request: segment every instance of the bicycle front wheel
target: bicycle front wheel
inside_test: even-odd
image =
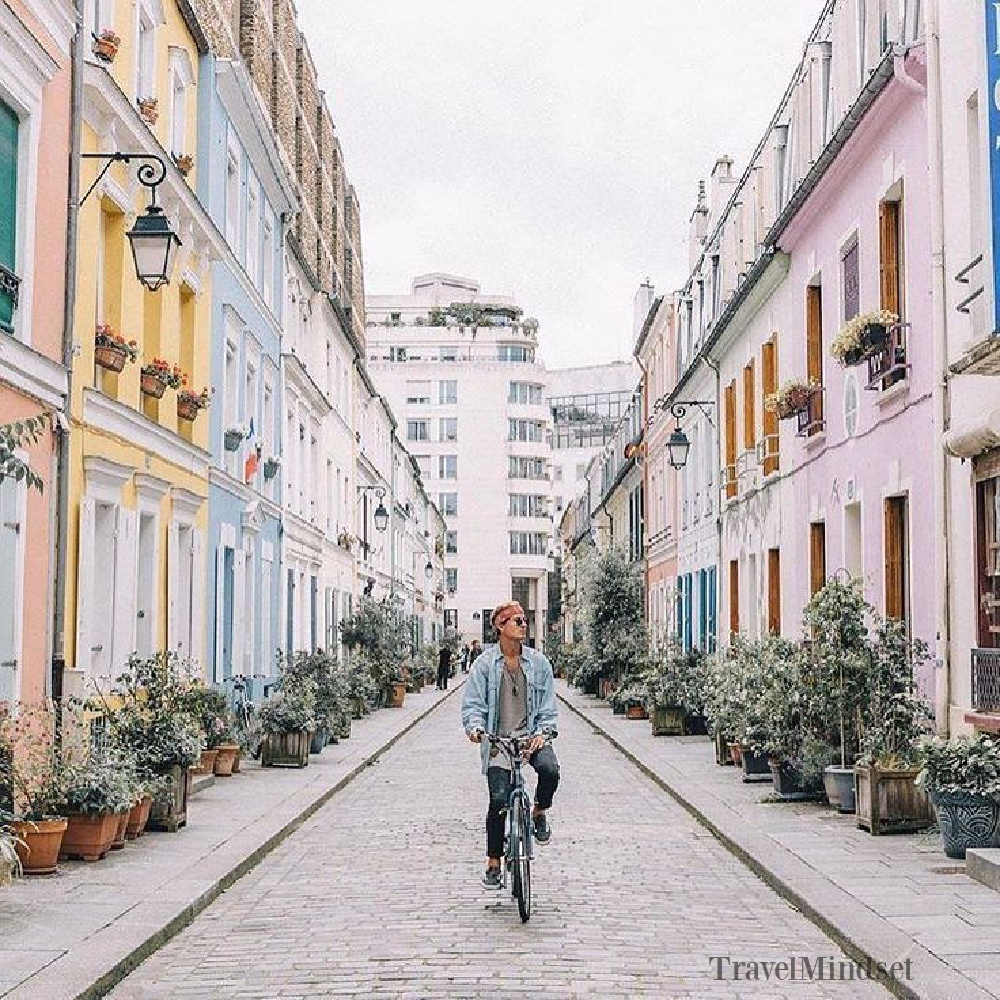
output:
[[[527,922],[530,917],[531,907],[531,891],[529,845],[530,845],[529,835],[530,812],[526,803],[522,802],[517,809],[511,825],[512,890],[518,904],[519,914],[522,922]]]

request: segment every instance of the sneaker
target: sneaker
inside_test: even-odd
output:
[[[499,867],[487,867],[482,879],[482,884],[489,889],[498,890],[502,888],[501,872]]]
[[[534,840],[541,845],[546,845],[549,841],[551,837],[551,827],[545,814],[540,814],[534,818]]]

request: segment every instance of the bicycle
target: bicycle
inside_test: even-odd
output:
[[[533,845],[534,835],[531,800],[525,786],[522,774],[523,754],[530,741],[530,737],[502,737],[484,732],[483,738],[508,756],[511,766],[511,790],[508,798],[504,853],[504,863],[501,867],[502,889],[507,889],[507,874],[510,873],[512,897],[517,901],[519,914],[522,922],[528,922],[531,910],[531,893],[530,864],[533,859]]]
[[[263,679],[264,675],[258,674],[251,678],[241,674],[235,674],[230,678],[233,691],[233,709],[238,730],[249,740],[254,736],[256,729],[255,720],[256,706],[251,697],[247,697],[253,679]],[[247,747],[252,755],[256,760],[260,753],[259,741],[253,739],[254,745]],[[267,694],[267,685],[263,692]]]

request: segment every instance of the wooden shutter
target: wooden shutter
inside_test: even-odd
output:
[[[19,120],[12,108],[0,100],[0,263],[13,273],[16,268],[17,178]],[[8,332],[13,332],[13,299],[7,294],[0,291],[0,328]]]
[[[729,564],[729,622],[731,635],[738,634],[740,627],[739,604],[739,565],[738,560],[731,560]]]
[[[781,631],[781,592],[780,569],[780,550],[776,548],[768,549],[768,629],[771,634],[780,635]]]
[[[896,201],[882,201],[879,206],[880,279],[880,298],[881,308],[900,315],[900,280],[899,213],[900,203]]]
[[[124,670],[131,654],[135,651],[138,560],[137,536],[138,530],[138,514],[134,511],[119,507],[117,515],[114,580],[114,605],[112,651],[109,663],[112,674],[116,676]]]
[[[822,321],[822,286],[807,286],[806,321],[807,351],[807,378],[810,384],[823,385],[823,344]],[[820,430],[823,418],[823,397],[818,393],[811,399],[812,413],[812,425],[809,431],[810,436]]]
[[[810,567],[811,595],[815,595],[826,584],[826,549],[825,522],[815,522],[810,525]]]
[[[773,338],[762,345],[762,378],[761,400],[763,417],[762,421],[765,449],[765,456],[762,473],[766,476],[779,470],[779,441],[778,416],[763,405],[767,397],[777,392],[778,387],[777,368],[777,339]]]
[[[886,617],[904,620],[906,616],[906,497],[890,497],[885,500],[885,608]]]
[[[736,453],[736,383],[734,379],[725,389],[725,435],[726,493],[727,499],[737,496],[737,483],[735,475]]]
[[[749,451],[756,447],[756,416],[755,362],[752,358],[743,371],[743,387],[744,391],[743,402],[743,418],[744,450]]]

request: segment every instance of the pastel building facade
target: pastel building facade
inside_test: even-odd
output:
[[[70,62],[74,5],[15,0],[0,8],[0,426],[44,413],[63,413],[69,386],[64,352],[67,204],[71,101]],[[58,548],[57,507],[62,485],[59,474],[61,440],[54,420],[34,444],[28,444],[19,456],[43,482],[42,492],[10,477],[0,482],[0,702],[37,699],[51,692],[50,666],[54,653],[52,637]]]

